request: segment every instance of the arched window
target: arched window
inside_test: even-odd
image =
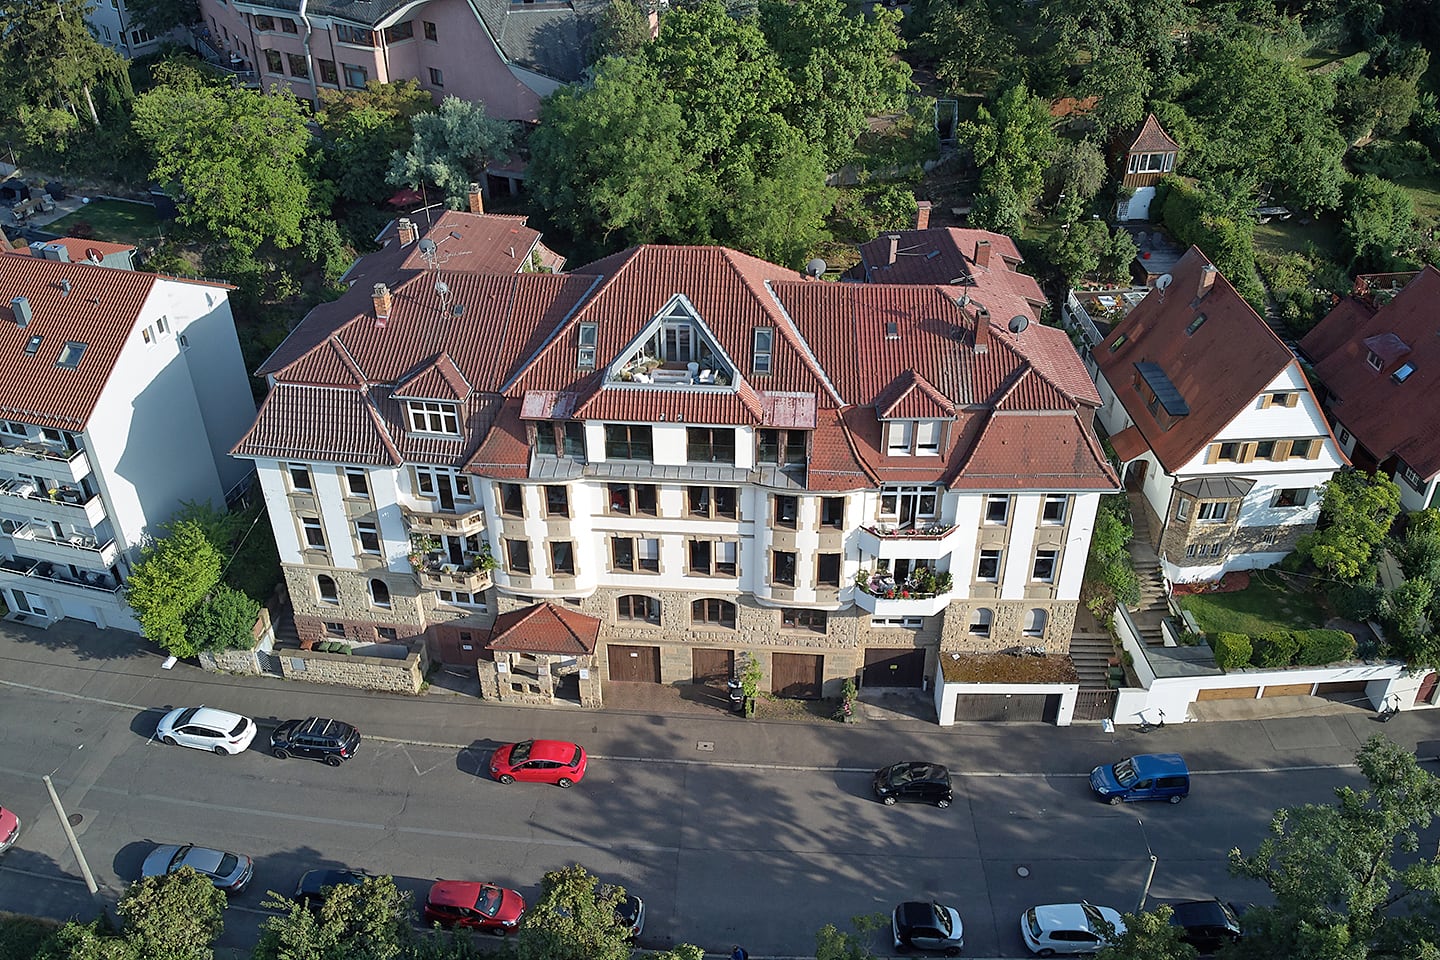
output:
[[[377,607],[387,608],[391,607],[391,597],[388,585],[384,580],[373,577],[370,581],[370,591],[372,604]]]
[[[993,620],[993,611],[987,608],[976,608],[971,615],[969,629],[970,634],[981,637],[989,637]]]
[[[734,628],[736,624],[736,607],[734,603],[716,598],[709,598],[692,601],[692,623],[698,626],[713,626]]]
[[[617,603],[617,621],[647,623],[653,625],[660,625],[660,603],[658,599],[643,595],[625,595],[618,598]]]
[[[1028,637],[1043,637],[1046,629],[1048,618],[1047,612],[1041,608],[1033,608],[1026,614],[1023,631],[1024,635]]]
[[[317,578],[317,588],[320,601],[325,603],[338,604],[339,602],[337,585],[333,578],[321,573]]]

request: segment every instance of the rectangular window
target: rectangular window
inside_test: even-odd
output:
[[[387,43],[394,43],[406,40],[412,39],[414,35],[413,21],[407,20],[385,28],[384,37]]]
[[[439,88],[444,88],[444,79],[442,70],[431,66],[428,70],[430,85]]]
[[[256,15],[254,19],[256,29],[260,31],[272,31],[276,28],[273,17],[269,15]]]
[[[738,496],[736,488],[726,487],[687,487],[688,514],[693,517],[737,519],[737,510]]]
[[[697,575],[711,575],[713,572],[712,541],[692,540],[689,544],[689,557],[690,573]]]
[[[363,89],[368,81],[368,71],[364,66],[349,64],[341,64],[344,71],[346,84],[352,88]]]
[[[367,498],[369,494],[368,481],[368,476],[365,470],[354,468],[345,468],[345,478],[348,496],[354,497]]]
[[[1210,557],[1219,557],[1222,553],[1222,543],[1216,543],[1211,545],[1210,550]]]
[[[1180,498],[1176,504],[1176,519],[1183,522],[1188,520],[1190,512],[1190,508],[1191,500],[1184,498]]]
[[[916,454],[922,456],[938,456],[940,452],[942,425],[940,421],[919,421],[916,427]]]
[[[871,619],[871,626],[877,628],[895,628],[920,629],[923,625],[924,617],[897,617],[885,618],[877,617]]]
[[[977,569],[976,579],[985,582],[998,582],[1000,573],[1001,550],[980,550],[979,562]]]
[[[314,491],[309,468],[303,465],[295,464],[288,464],[287,469],[291,491],[310,493]]]
[[[1340,444],[1347,445],[1351,442],[1352,437],[1348,430],[1342,427],[1339,431],[1338,438]]]
[[[1192,544],[1187,545],[1185,555],[1187,559],[1192,559],[1199,555],[1203,555],[1204,549],[1203,545]]]
[[[1423,493],[1425,489],[1425,485],[1417,471],[1407,465],[1403,467],[1400,471],[1402,477],[1415,491]]]
[[[618,598],[617,603],[617,620],[648,623],[658,625],[660,621],[660,605],[657,599],[640,595],[626,595]]]
[[[736,609],[735,604],[729,601],[713,598],[692,601],[692,622],[700,625],[719,626],[734,628],[736,621]]]
[[[893,421],[887,424],[887,454],[894,456],[908,456],[911,452],[914,435],[915,421]]]
[[[1374,369],[1378,371],[1383,369],[1384,365],[1384,360],[1372,351],[1367,352],[1367,363]]]
[[[398,639],[398,632],[395,628],[387,627],[377,627],[377,635],[382,642],[396,642]]]
[[[757,462],[761,464],[770,464],[782,466],[804,465],[806,461],[806,431],[792,430],[763,429],[758,431]]]
[[[841,555],[837,553],[818,553],[817,558],[817,585],[839,588],[840,584],[841,566]]]
[[[577,366],[581,369],[594,369],[596,362],[596,352],[598,341],[598,323],[579,323],[577,331]]]
[[[1039,550],[1036,555],[1032,573],[1032,579],[1041,582],[1053,582],[1058,554],[1055,550]]]
[[[442,589],[437,591],[437,597],[441,602],[454,605],[476,607],[483,612],[487,609],[483,594],[473,594]]]
[[[1229,502],[1202,502],[1199,507],[1198,519],[1203,522],[1223,522],[1228,518]]]
[[[757,376],[771,374],[772,361],[773,330],[769,328],[758,328],[754,331],[753,341],[752,373]]]
[[[688,427],[687,432],[687,461],[691,463],[712,463],[735,464],[735,432],[734,428]]]
[[[1046,495],[1042,509],[1042,522],[1048,524],[1064,524],[1068,512],[1069,496],[1060,494]]]
[[[560,517],[565,518],[569,517],[568,498],[568,491],[566,487],[557,485],[548,485],[544,487],[546,511],[546,517]]]
[[[283,75],[282,57],[279,51],[271,49],[267,49],[263,51],[266,63],[267,73]]]
[[[528,544],[526,540],[507,539],[505,543],[511,572],[525,575],[529,575],[531,571]]]
[[[636,541],[636,552],[638,566],[640,570],[654,573],[659,572],[659,538],[641,538]]]
[[[319,73],[319,78],[322,83],[338,86],[338,75],[336,65],[334,61],[323,59],[317,61]]]
[[[336,40],[340,42],[354,45],[371,47],[375,46],[375,33],[371,30],[346,24],[336,23],[334,27]]]
[[[575,575],[573,542],[567,541],[550,541],[550,548],[552,567],[552,573],[558,575]]]
[[[554,425],[547,422],[542,422],[535,427],[535,453],[540,456],[558,456],[558,445]]]
[[[734,541],[719,541],[715,543],[714,556],[714,564],[715,574],[734,577],[737,573],[738,543]]]
[[[1291,441],[1289,459],[1313,459],[1318,456],[1320,441],[1309,439],[1297,439]]]
[[[637,539],[629,537],[612,537],[612,570],[628,572],[659,572],[659,539]]]
[[[844,524],[845,502],[844,497],[826,497],[821,500],[821,526],[839,529],[843,529]]]
[[[1218,460],[1228,462],[1238,462],[1242,445],[1237,442],[1224,442],[1219,445]]]
[[[436,433],[451,435],[459,435],[458,410],[457,404],[432,401],[409,400],[407,404],[411,429],[417,432]]]
[[[1008,519],[1008,511],[1010,500],[1009,495],[988,495],[986,499],[985,512],[985,522],[993,524],[1005,524]]]
[[[634,538],[626,537],[612,537],[611,545],[612,569],[617,571],[634,572],[635,568]]]
[[[806,630],[822,634],[826,633],[828,617],[826,611],[816,610],[783,608],[781,612],[781,621],[782,629],[793,630]]]
[[[737,543],[732,541],[691,540],[689,544],[690,572],[694,575],[719,576],[734,576],[736,572]]]
[[[369,554],[377,554],[381,553],[377,524],[372,521],[356,521],[356,535],[362,552]]]
[[[326,546],[322,525],[319,517],[300,517],[307,547],[313,549],[324,550]]]
[[[796,555],[793,551],[777,551],[773,552],[772,580],[774,584],[793,587],[795,585]]]
[[[651,427],[647,425],[605,424],[605,447],[607,459],[639,460],[648,461],[652,459],[652,442]]]
[[[432,42],[438,42],[438,33],[436,23],[422,20],[423,32],[425,39]]]
[[[774,522],[776,527],[795,529],[798,523],[798,498],[791,495],[778,495],[773,498],[774,504]]]
[[[514,517],[523,517],[524,513],[523,498],[523,489],[520,485],[511,483],[503,483],[499,485],[500,491],[501,511],[503,515]]]
[[[282,32],[290,34],[297,34],[297,26],[294,20],[287,18],[278,18],[277,22],[280,27]]]
[[[1307,504],[1310,492],[1309,488],[1287,488],[1277,491],[1272,503],[1272,507],[1282,508],[1301,507]]]
[[[564,456],[572,458],[583,459],[585,455],[585,448],[584,427],[582,423],[575,421],[566,421],[563,426],[562,439]]]
[[[305,56],[296,54],[290,53],[286,55],[290,74],[294,77],[299,78],[309,78],[309,73],[308,65]]]

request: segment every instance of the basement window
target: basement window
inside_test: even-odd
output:
[[[69,369],[75,369],[78,365],[82,356],[88,345],[80,342],[69,341],[64,345],[56,362],[57,366]]]

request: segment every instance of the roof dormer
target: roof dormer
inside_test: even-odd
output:
[[[676,294],[618,356],[605,371],[606,386],[631,388],[660,387],[711,388],[734,388],[739,369],[722,348],[689,299],[684,294]],[[763,344],[768,361],[772,340],[765,337]],[[757,355],[762,347],[761,338],[756,339]]]

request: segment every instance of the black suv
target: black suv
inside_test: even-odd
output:
[[[903,762],[875,771],[872,786],[876,797],[888,806],[900,801],[912,801],[933,803],[938,807],[948,807],[953,797],[950,774],[944,765],[922,762]]]
[[[337,766],[354,755],[360,741],[359,733],[352,725],[338,720],[312,717],[304,720],[290,720],[281,724],[271,736],[271,752],[276,758],[283,759],[292,756],[321,760],[332,766]]]
[[[1214,953],[1223,946],[1241,939],[1242,930],[1234,907],[1217,899],[1168,902],[1172,910],[1171,924],[1182,929],[1181,940],[1195,947],[1202,956]]]
[[[364,871],[337,869],[314,869],[306,872],[301,878],[292,899],[313,911],[318,911],[331,889],[343,885],[361,885],[368,876]]]

